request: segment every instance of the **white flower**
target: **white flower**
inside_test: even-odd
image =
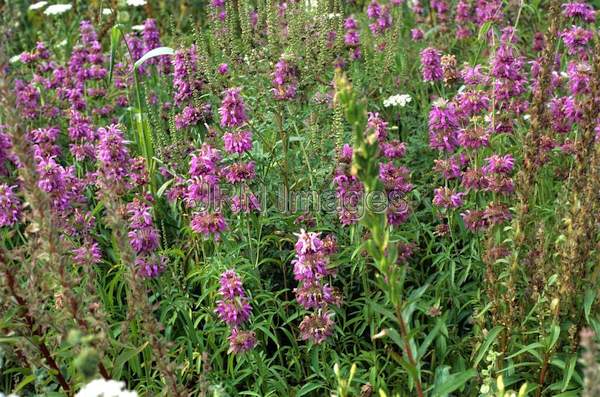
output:
[[[134,391],[129,391],[125,389],[125,383],[120,381],[100,379],[96,379],[84,386],[74,397],[136,397],[139,395]]]
[[[108,16],[112,14],[112,10],[109,8],[104,8],[102,9],[102,13],[104,16]]]
[[[41,1],[34,3],[29,6],[29,10],[37,10],[45,7],[48,3],[47,1]]]
[[[20,54],[14,56],[9,59],[9,63],[13,64],[19,62],[20,62]],[[2,397],[1,393],[0,396],[1,397]]]
[[[307,0],[307,6],[309,10],[315,10],[317,9],[319,4],[318,0]]]
[[[412,99],[410,95],[406,94],[397,94],[399,95],[394,95],[384,100],[383,105],[384,103],[384,107],[397,106],[404,107],[409,103],[410,103]]]
[[[143,31],[144,29],[144,25],[135,25],[131,27],[132,30],[137,31]]]
[[[44,14],[47,15],[59,15],[64,13],[68,11],[72,8],[72,4],[55,4],[49,6],[44,10]]]
[[[146,0],[127,0],[126,3],[128,6],[137,7],[143,6],[146,5]]]

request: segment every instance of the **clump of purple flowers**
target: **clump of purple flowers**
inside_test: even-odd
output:
[[[276,100],[288,100],[292,99],[296,96],[297,88],[297,69],[289,63],[286,59],[282,58],[276,63],[273,74],[272,85],[273,85],[272,92]]]
[[[159,234],[157,229],[155,228],[151,211],[151,206],[147,204],[138,198],[127,205],[127,211],[129,215],[130,229],[128,235],[130,243],[137,255],[135,263],[139,273],[145,277],[156,277],[164,271],[165,265],[165,259],[155,253],[159,246]]]
[[[305,316],[300,325],[301,338],[319,344],[324,341],[332,334],[334,323],[328,310],[330,305],[339,305],[340,301],[339,294],[335,288],[324,282],[326,278],[336,274],[330,267],[330,256],[336,252],[336,244],[333,236],[328,236],[324,239],[319,238],[320,233],[308,232],[301,229],[295,246],[296,256],[293,262],[295,279],[299,281],[299,285],[294,290],[298,303],[308,310],[315,310],[310,316]]]
[[[220,123],[222,127],[238,127],[244,124],[248,119],[245,109],[244,101],[240,94],[242,88],[230,88],[225,91],[221,106],[219,109],[219,113],[221,117]]]
[[[420,55],[421,59],[423,81],[430,82],[439,81],[443,79],[443,70],[441,64],[441,52],[435,48],[429,47],[421,51]]]
[[[252,349],[256,344],[255,332],[240,329],[239,327],[249,319],[252,311],[248,298],[245,293],[241,279],[235,271],[231,269],[222,273],[220,277],[220,283],[219,294],[221,298],[217,303],[215,311],[221,321],[225,322],[231,329],[231,333],[228,339],[230,344],[228,352],[236,354],[243,353]]]
[[[8,226],[12,226],[19,221],[21,213],[21,203],[15,193],[16,186],[10,186],[6,184],[0,184],[0,227]]]

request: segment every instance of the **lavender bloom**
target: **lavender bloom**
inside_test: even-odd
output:
[[[217,72],[222,75],[226,75],[229,71],[229,67],[228,64],[224,63],[223,63],[219,65],[217,69]]]
[[[246,296],[242,284],[241,280],[235,271],[229,270],[222,274],[220,281],[220,287],[219,292],[222,298],[217,301],[217,306],[215,310],[220,320],[233,327],[237,327],[249,319],[252,309]]]
[[[252,133],[249,131],[239,131],[241,132],[228,133],[224,133],[223,138],[225,151],[229,153],[242,153],[247,152],[251,150],[253,145],[252,142]]]
[[[85,242],[82,246],[73,250],[73,262],[80,266],[84,266],[95,265],[101,261],[101,251],[99,245],[95,242]]]
[[[213,213],[205,211],[194,214],[190,225],[193,232],[203,235],[208,238],[211,234],[216,241],[220,238],[220,234],[226,230],[228,226],[222,214],[218,212]]]
[[[382,143],[381,146],[381,150],[384,157],[391,159],[395,159],[400,158],[404,156],[406,152],[406,145],[398,140],[391,140],[393,141]]]
[[[493,174],[506,174],[510,173],[513,169],[515,160],[510,154],[502,156],[495,154],[485,159],[487,163],[482,169],[484,175]]]
[[[12,226],[18,222],[20,218],[22,205],[14,192],[17,186],[9,186],[6,184],[0,184],[0,227],[8,226]]]
[[[100,163],[99,171],[106,179],[105,183],[112,182],[118,182],[122,181],[127,177],[130,159],[128,151],[125,144],[123,133],[117,126],[113,124],[106,128],[99,128],[97,131],[98,139],[98,143],[96,151],[96,157]]]
[[[272,92],[276,100],[287,100],[292,99],[296,96],[297,88],[297,78],[296,76],[297,72],[295,68],[289,64],[286,60],[282,58],[276,63],[274,72],[273,73],[272,86],[273,84]]]
[[[321,284],[321,282],[316,280],[308,280],[301,283],[294,291],[297,302],[306,309],[316,309],[324,307],[325,305],[337,303],[337,298],[335,295],[335,290],[327,284]]]
[[[413,185],[408,182],[409,176],[409,171],[406,167],[400,166],[395,166],[392,162],[380,163],[379,179],[383,182],[386,191],[391,191],[398,192],[402,194],[405,194],[409,192],[413,189]]]
[[[441,65],[441,52],[434,48],[429,47],[421,51],[420,55],[421,59],[423,81],[438,81],[443,79],[443,71]]]
[[[159,247],[159,235],[157,230],[154,226],[152,216],[150,212],[151,207],[136,198],[135,200],[127,205],[127,211],[129,215],[130,229],[128,236],[132,247],[136,252],[138,254],[149,254]]]
[[[165,261],[165,257],[159,256],[153,254],[149,256],[137,257],[135,263],[139,273],[143,277],[150,278],[154,278],[158,276],[163,272],[166,267]]]
[[[231,209],[234,214],[240,213],[241,212],[245,213],[256,212],[260,212],[261,208],[260,203],[257,197],[251,192],[245,192],[240,195],[234,195],[231,199]]]
[[[456,193],[452,190],[446,187],[441,187],[434,190],[434,195],[433,204],[436,206],[448,209],[452,209],[457,208],[463,205],[463,201],[462,199],[465,194],[464,192],[460,192]]]
[[[197,125],[200,120],[202,120],[203,116],[202,111],[191,105],[185,107],[182,112],[175,117],[175,125],[176,129],[180,130],[192,126]]]
[[[562,5],[563,9],[563,15],[567,17],[575,18],[579,18],[588,23],[595,23],[595,11],[591,5],[584,2],[568,3]]]
[[[239,330],[239,329],[235,327],[231,329],[231,333],[228,339],[230,344],[228,354],[232,353],[237,354],[244,353],[254,348],[257,343],[255,333],[252,331]]]
[[[233,184],[243,182],[249,180],[254,179],[256,175],[255,172],[255,163],[251,161],[249,162],[237,162],[232,164],[225,169],[225,178],[228,182]]]
[[[241,88],[231,88],[226,90],[219,112],[221,117],[220,123],[222,127],[237,127],[243,125],[248,119],[247,115],[246,115],[244,102],[240,95]]]
[[[424,36],[424,32],[420,29],[418,28],[415,28],[411,29],[411,37],[413,41],[418,41],[422,40]]]
[[[13,154],[11,149],[13,145],[11,136],[6,132],[6,126],[0,124],[0,175],[6,175],[8,172],[7,166],[11,163],[17,165],[18,161],[17,157]]]
[[[574,26],[565,30],[560,34],[567,48],[569,55],[577,55],[581,56],[585,55],[588,45],[588,44],[593,37],[593,32],[590,30],[578,26]]]
[[[591,68],[589,64],[585,62],[580,62],[570,61],[567,66],[568,83],[571,94],[575,96],[581,94],[587,94],[590,92]]]
[[[388,134],[388,123],[382,119],[378,113],[368,112],[367,132],[367,136],[374,134],[377,140],[381,142],[385,140]]]
[[[455,104],[444,100],[438,100],[433,105],[429,114],[429,143],[431,148],[442,151],[453,152],[458,146],[457,135],[459,128],[459,120]]]
[[[308,340],[316,344],[320,344],[332,335],[334,326],[331,313],[314,313],[309,316],[305,316],[299,326],[300,332],[300,336],[302,340]]]

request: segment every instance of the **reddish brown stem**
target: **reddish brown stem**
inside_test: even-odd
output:
[[[400,325],[400,330],[403,341],[405,346],[404,349],[406,353],[409,363],[414,367],[417,374],[414,380],[417,393],[417,397],[422,397],[424,396],[420,379],[419,380],[418,372],[417,363],[413,355],[412,350],[410,347],[407,327],[401,312],[399,308],[396,308],[396,314],[397,318]]]
[[[30,331],[34,335],[40,337],[38,344],[38,348],[47,363],[56,373],[56,378],[61,387],[67,392],[71,390],[70,386],[62,374],[62,373],[56,362],[53,358],[48,348],[42,339],[44,335],[40,328],[35,326],[35,321],[29,313],[27,307],[27,302],[18,293],[16,289],[16,281],[13,274],[7,269],[5,269],[5,275],[8,287],[12,295],[23,312],[22,316]]]

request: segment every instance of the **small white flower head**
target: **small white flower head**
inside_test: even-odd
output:
[[[72,4],[56,4],[48,6],[44,11],[44,15],[60,15],[67,12],[67,11],[71,10],[72,6]]]
[[[319,4],[318,0],[307,0],[307,6],[309,10],[313,11],[317,9]]]
[[[146,0],[127,0],[126,3],[129,6],[136,7],[140,7],[146,5]]]
[[[74,397],[139,397],[136,391],[130,391],[125,389],[125,382],[120,381],[100,379],[96,379],[84,386]]]
[[[144,29],[144,25],[135,25],[131,27],[132,30],[137,31],[143,31]]]
[[[13,64],[16,63],[20,62],[20,54],[14,56],[9,59],[9,63]],[[1,397],[2,397],[1,393],[0,396]]]
[[[404,107],[409,103],[413,100],[412,99],[410,95],[406,94],[397,94],[399,95],[395,95],[391,96],[383,101],[384,107],[393,107],[397,106]]]
[[[40,1],[30,5],[28,9],[31,10],[38,10],[43,8],[49,3],[46,1]]]
[[[112,14],[112,10],[109,8],[103,8],[102,11],[102,15],[107,16],[108,16]]]

